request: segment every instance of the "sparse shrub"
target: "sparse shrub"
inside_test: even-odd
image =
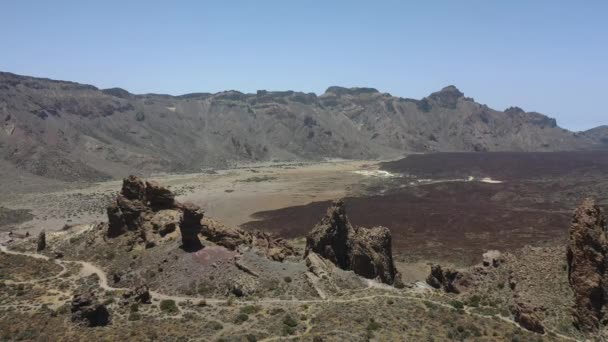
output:
[[[450,305],[454,307],[456,309],[464,309],[464,304],[460,301],[456,300],[452,300],[450,303]]]
[[[292,278],[288,276],[286,276],[285,278],[284,276],[284,280],[286,283],[290,283],[292,282]]]
[[[298,322],[288,314],[284,317],[283,322],[286,325],[290,327],[296,327],[298,324]]]
[[[106,299],[101,303],[106,306],[107,306],[111,304],[115,301],[113,297],[111,297]]]
[[[277,307],[279,308],[273,308],[270,312],[271,315],[276,315],[282,313],[286,312],[285,311],[283,308]]]
[[[468,305],[472,306],[473,307],[478,307],[480,303],[481,299],[481,297],[477,295],[474,295],[470,297],[468,301]]]
[[[253,314],[259,312],[261,308],[260,306],[251,305],[247,305],[247,306],[241,308],[240,311],[242,313],[249,314]]]
[[[248,320],[249,318],[248,314],[244,313],[239,313],[236,317],[234,321],[235,324],[240,324]]]
[[[138,312],[139,310],[139,305],[136,303],[134,303],[130,305],[130,311],[131,313]]]
[[[371,319],[366,328],[367,331],[374,331],[379,330],[382,326],[381,324]]]
[[[206,325],[207,328],[212,330],[216,330],[217,331],[223,329],[223,325],[220,323],[216,321],[209,321]]]
[[[171,314],[176,314],[179,310],[174,300],[162,300],[160,303],[160,309],[165,312]]]
[[[131,321],[136,321],[141,319],[141,315],[137,312],[131,312],[129,316],[128,315],[128,320]]]

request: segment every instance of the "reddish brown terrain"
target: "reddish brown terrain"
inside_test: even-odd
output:
[[[571,211],[585,196],[595,197],[600,205],[608,205],[608,152],[590,152],[520,153],[446,153],[414,155],[398,161],[383,164],[382,169],[403,175],[383,182],[372,190],[378,194],[345,199],[352,224],[370,227],[380,225],[391,228],[396,253],[411,259],[447,261],[467,264],[480,261],[482,252],[489,249],[514,250],[528,244],[538,246],[562,243],[566,241]],[[304,236],[323,214],[329,202],[314,202],[307,205],[256,213],[257,221],[246,223],[244,227],[269,230],[287,237]],[[485,176],[503,183],[487,183],[476,181]],[[478,177],[472,181],[463,181],[469,176]],[[436,183],[429,183],[420,179],[432,179]]]

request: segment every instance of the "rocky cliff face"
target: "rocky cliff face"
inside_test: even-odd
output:
[[[390,231],[384,227],[365,228],[352,226],[347,218],[343,201],[338,199],[328,210],[326,214],[307,237],[305,258],[313,252],[332,262],[342,269],[354,271],[358,275],[371,279],[378,278],[384,283],[398,285],[402,283],[394,265],[392,255],[392,244]]]
[[[567,252],[568,268],[568,278],[572,289],[575,295],[574,320],[579,329],[590,331],[596,330],[607,322],[606,305],[608,298],[608,241],[606,235],[606,221],[600,209],[593,200],[587,199],[575,210],[569,232],[570,236]]]
[[[110,177],[123,177],[135,171],[142,173],[157,171],[198,171],[202,167],[228,166],[235,162],[280,159],[320,159],[325,157],[368,158],[399,156],[408,151],[426,152],[437,151],[545,151],[608,147],[594,142],[608,138],[601,134],[575,134],[557,127],[555,120],[537,113],[528,113],[518,108],[512,108],[504,112],[494,110],[467,97],[454,86],[449,86],[421,100],[404,99],[370,88],[353,88],[331,87],[322,95],[289,91],[281,92],[259,91],[255,94],[245,94],[235,91],[212,94],[200,93],[175,96],[153,94],[135,95],[118,88],[103,90],[87,85],[0,73],[0,160],[12,167],[38,175],[67,181],[104,179]]]

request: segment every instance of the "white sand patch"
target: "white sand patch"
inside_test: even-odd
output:
[[[356,170],[358,171],[353,171],[353,173],[365,176],[372,177],[380,177],[384,178],[397,177],[398,175],[382,170]]]
[[[503,183],[503,181],[495,180],[491,179],[493,178],[485,177],[480,180],[480,182],[486,183],[495,184]]]

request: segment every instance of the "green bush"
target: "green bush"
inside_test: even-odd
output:
[[[236,317],[234,321],[235,324],[240,324],[248,320],[249,318],[249,316],[247,314],[243,313],[239,313]]]
[[[296,327],[298,324],[298,322],[293,318],[289,315],[286,315],[283,320],[283,323],[288,326],[291,327]]]
[[[374,331],[379,330],[382,326],[381,324],[372,320],[367,324],[366,330],[370,331]]]
[[[128,320],[131,321],[136,321],[141,319],[141,315],[139,313],[135,312],[131,312],[129,316],[128,315]]]
[[[172,314],[178,313],[180,311],[179,310],[174,300],[162,300],[160,303],[160,309],[165,312]]]
[[[456,309],[464,309],[464,305],[461,301],[455,300],[453,300],[449,303]]]
[[[253,314],[258,312],[262,309],[261,308],[260,306],[251,305],[247,305],[247,306],[241,308],[240,311],[242,313],[249,314]]]
[[[209,321],[206,325],[206,327],[212,330],[216,330],[217,331],[223,329],[223,325],[220,323],[216,321]]]

